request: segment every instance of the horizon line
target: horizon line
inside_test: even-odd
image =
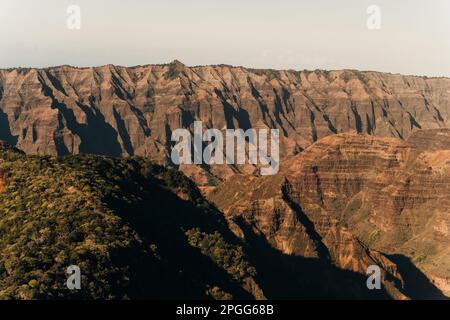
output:
[[[24,67],[20,66],[8,67],[4,68],[0,66],[0,71],[21,70],[33,69],[38,70],[46,70],[67,67],[75,69],[82,69],[101,68],[111,66],[130,69],[142,67],[159,66],[166,66],[178,63],[188,68],[215,67],[227,67],[237,69],[242,68],[251,71],[259,70],[262,71],[289,72],[318,72],[316,71],[325,72],[354,71],[366,73],[374,73],[395,75],[433,79],[450,79],[450,76],[443,75],[437,76],[432,76],[420,74],[410,74],[398,72],[371,70],[364,70],[352,68],[324,69],[319,68],[313,69],[295,69],[291,68],[285,69],[281,68],[281,69],[266,67],[262,68],[252,67],[247,67],[243,65],[234,65],[225,63],[211,64],[187,65],[176,58],[170,62],[162,63],[153,63],[130,65],[124,65],[109,63],[101,65],[87,66],[80,66],[68,64],[64,64],[42,67],[36,67],[30,66]]]

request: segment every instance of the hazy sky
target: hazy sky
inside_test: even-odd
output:
[[[363,70],[374,70],[423,75],[450,75],[450,0],[313,0],[309,1],[297,0],[110,0],[0,0],[0,68],[19,66],[41,67],[64,64],[80,66],[93,66],[111,63],[128,66],[142,64],[163,63],[178,59],[188,65],[216,64],[220,63],[260,68],[293,69],[332,69],[351,68]],[[78,5],[81,9],[81,30],[69,30],[66,25],[68,15],[66,11],[69,5]],[[381,10],[381,30],[370,30],[367,26],[368,15],[366,11],[369,5],[378,5]]]

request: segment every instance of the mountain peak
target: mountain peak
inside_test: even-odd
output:
[[[173,64],[179,67],[186,67],[186,65],[177,59],[173,60],[170,64]]]

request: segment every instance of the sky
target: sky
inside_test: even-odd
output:
[[[0,68],[19,67],[43,67],[67,64],[77,66],[94,66],[112,64],[127,66],[164,63],[177,59],[188,65],[227,64],[258,68],[289,69],[342,69],[346,68],[432,76],[450,76],[450,0],[444,0],[276,0],[76,0],[0,0]],[[75,17],[66,10],[71,4],[80,7],[80,29],[67,28],[68,19]],[[379,18],[366,10],[372,5],[376,5],[380,13]],[[368,29],[368,21],[379,21],[379,29]]]

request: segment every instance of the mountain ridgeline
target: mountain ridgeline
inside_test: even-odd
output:
[[[171,131],[180,128],[191,128],[195,120],[201,120],[208,128],[279,128],[283,138],[284,154],[294,154],[327,135],[352,131],[385,137],[398,137],[405,140],[414,130],[446,127],[450,126],[450,78],[431,78],[351,70],[333,71],[290,71],[258,70],[223,65],[188,67],[177,61],[170,64],[127,67],[108,65],[102,67],[82,68],[63,66],[44,69],[16,69],[0,70],[0,139],[16,146],[28,154],[64,155],[82,153],[90,153],[113,156],[128,155],[146,156],[161,162],[166,161],[170,145]]]

